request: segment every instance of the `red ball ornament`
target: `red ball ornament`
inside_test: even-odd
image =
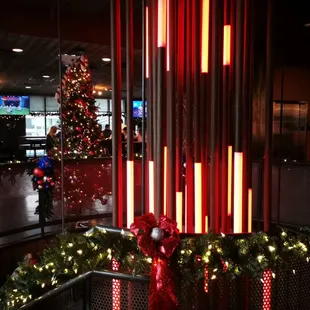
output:
[[[42,178],[44,175],[44,171],[39,168],[35,168],[33,171],[34,176],[38,178]]]
[[[81,132],[82,132],[82,128],[80,127],[76,127],[76,131]]]
[[[92,156],[96,155],[95,154],[93,151],[89,151],[89,155]]]
[[[50,185],[53,187],[55,186],[55,183],[53,182],[52,181]]]
[[[43,184],[43,180],[39,180],[37,181],[38,185],[42,185]]]
[[[51,180],[51,178],[49,177],[47,177],[47,182],[50,182]]]

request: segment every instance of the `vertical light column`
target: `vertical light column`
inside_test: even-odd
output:
[[[193,102],[195,107],[194,120],[194,166],[194,192],[195,194],[194,199],[195,229],[195,233],[202,233],[203,231],[202,208],[202,169],[201,156],[202,142],[201,135],[202,137],[201,118],[201,101],[200,94],[201,72],[201,35],[202,31],[201,20],[201,9],[200,2],[193,1],[193,24],[192,28],[193,48],[193,80],[194,98]]]
[[[164,191],[165,191],[163,186],[165,178],[165,162],[164,149],[165,145],[166,115],[166,48],[166,32],[167,28],[166,24],[167,20],[167,16],[166,0],[158,0],[157,25],[158,32],[157,37],[157,62],[158,66],[157,77],[157,110],[156,147],[155,167],[156,181],[156,197],[155,214],[157,218],[162,214],[165,203]]]
[[[231,61],[231,25],[224,25],[224,35],[223,46],[224,44],[223,51],[223,65],[225,66],[229,66]]]
[[[250,21],[249,12],[250,0],[243,0],[244,2],[243,42],[243,59],[242,90],[242,120],[243,118],[242,127],[242,138],[243,160],[243,200],[242,204],[243,208],[243,232],[248,232],[248,207],[249,205],[248,200],[249,178],[249,150],[251,146],[249,144],[249,131],[250,131],[248,119],[249,119],[249,107],[252,103],[249,96],[250,92],[249,88],[250,74],[250,61]]]
[[[232,158],[232,147],[230,144],[228,147],[228,189],[227,194],[228,192],[227,201],[227,209],[228,219],[230,219],[232,212],[232,171],[233,167]]]
[[[252,188],[248,189],[248,232],[251,233],[252,231],[252,189],[250,189]]]
[[[126,3],[126,69],[127,107],[127,164],[127,219],[127,228],[129,228],[131,224],[134,220],[134,161],[133,138],[133,133],[134,129],[133,122],[133,76],[134,78],[133,69],[133,0],[127,0]]]
[[[149,212],[154,214],[155,210],[154,200],[155,198],[154,185],[154,161],[149,161]]]
[[[202,226],[203,222],[202,213],[202,174],[201,163],[195,163],[194,166],[194,171],[195,175],[194,179],[195,191],[195,233],[202,233]]]
[[[266,85],[266,94],[265,137],[264,164],[264,230],[266,232],[270,231],[271,215],[272,193],[272,138],[273,134],[272,130],[273,122],[273,65],[274,67],[273,60],[274,55],[273,40],[273,15],[274,5],[273,1],[268,1],[267,29],[267,37],[266,60],[266,77],[265,81]]]
[[[222,65],[222,39],[223,35],[222,10],[222,1],[212,0],[211,5],[211,60],[210,64],[211,82],[210,118],[210,155],[211,159],[210,164],[210,227],[214,233],[220,233],[220,213],[221,207],[220,184],[220,166],[221,144],[220,146],[221,138],[220,134],[221,132],[221,99],[220,92]]]
[[[186,84],[186,119],[185,117],[186,125],[186,206],[186,218],[187,226],[186,233],[193,233],[194,231],[194,173],[194,164],[193,159],[194,155],[193,148],[193,74],[192,70],[193,68],[192,64],[193,56],[192,52],[193,40],[192,34],[193,20],[192,8],[193,2],[192,0],[187,0],[186,3],[186,41],[186,56],[185,60],[186,64],[186,72],[185,76]]]
[[[176,53],[177,57],[176,61],[177,89],[177,97],[176,114],[177,118],[176,131],[176,158],[175,156],[176,164],[176,212],[177,212],[176,216],[179,230],[183,233],[183,202],[187,200],[183,198],[183,154],[183,112],[184,90],[184,64],[185,60],[184,56],[185,28],[185,0],[178,0],[177,3],[177,28],[176,26],[177,38]]]
[[[160,47],[166,47],[167,41],[167,0],[158,0],[158,23],[157,46]]]
[[[208,73],[209,69],[209,22],[210,16],[209,18],[210,12],[210,0],[202,0],[202,18],[201,45],[201,72],[204,73]]]
[[[134,161],[127,161],[127,228],[130,228],[130,226],[134,221]]]
[[[168,149],[167,151],[167,146],[164,146],[164,190],[163,188],[164,194],[164,204],[163,209],[164,215],[167,215],[167,155]]]
[[[148,80],[150,75],[149,72],[150,71],[149,64],[149,60],[150,62],[149,55],[149,8],[147,5],[145,8],[145,76]]]
[[[176,195],[176,219],[180,233],[184,232],[183,231],[183,203],[182,198],[183,200],[182,194],[184,193],[180,192],[177,192]]]
[[[200,88],[201,96],[201,125],[205,124],[205,128],[202,128],[201,133],[201,148],[202,190],[201,202],[202,208],[202,231],[206,233],[208,230],[208,172],[209,137],[209,112],[208,87],[209,58],[209,43],[210,9],[210,0],[202,0],[201,31],[201,51],[200,55],[201,61],[201,90]]]
[[[171,2],[170,0],[166,0],[166,15],[167,23],[166,21],[167,33],[166,31],[167,39],[167,43],[166,48],[167,46],[166,64],[166,68],[169,73],[170,69],[170,49],[171,41],[170,24],[170,16],[171,12],[170,8]]]
[[[153,100],[153,76],[152,74],[153,64],[151,60],[152,58],[152,50],[151,46],[152,42],[152,31],[151,22],[153,17],[149,13],[149,6],[146,6],[145,11],[145,36],[146,68],[145,73],[146,75],[148,92],[147,101],[148,106],[147,107],[147,145],[148,167],[148,212],[153,213],[155,212],[154,205],[155,195],[154,172],[154,162],[153,137],[153,113],[154,109]]]
[[[242,88],[242,76],[243,44],[243,24],[244,2],[243,0],[236,0],[236,16],[235,57],[235,80],[234,117],[235,115],[234,122],[234,190],[233,194],[234,198],[234,210],[233,214],[234,218],[234,222],[233,233],[242,233],[243,213],[243,158],[242,137],[244,133],[242,131],[243,118],[242,109],[243,105]]]
[[[166,128],[167,138],[167,147],[165,150],[166,182],[166,196],[167,216],[176,220],[176,143],[177,145],[176,138],[176,67],[175,63],[176,57],[175,58],[176,48],[176,0],[167,0],[167,84],[168,88],[167,95],[167,124]]]
[[[122,190],[123,186],[122,159],[121,123],[121,76],[122,78],[121,69],[121,19],[120,0],[116,0],[111,2],[111,55],[112,65],[111,69],[112,81],[112,103],[113,111],[112,118],[113,122],[112,139],[112,151],[113,155],[112,160],[112,189],[113,211],[113,226],[123,227],[123,195]]]
[[[228,111],[230,103],[229,85],[230,75],[230,59],[231,53],[230,38],[231,26],[229,25],[230,13],[230,0],[224,0],[224,16],[223,39],[223,60],[222,83],[222,105],[221,114],[222,118],[221,129],[221,231],[225,233],[229,231],[228,228],[228,224],[230,220],[228,214],[228,157],[229,135],[229,111]]]
[[[242,181],[243,175],[243,153],[241,152],[235,152],[234,155],[234,229],[234,233],[242,233],[242,199],[243,185]]]

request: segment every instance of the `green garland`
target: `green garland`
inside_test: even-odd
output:
[[[1,289],[0,298],[5,309],[15,309],[33,299],[37,298],[46,292],[79,275],[92,270],[111,270],[111,262],[112,258],[120,263],[119,272],[136,274],[149,274],[152,259],[143,255],[139,250],[135,237],[123,231],[121,233],[109,232],[100,229],[94,229],[90,234],[63,234],[57,237],[56,241],[42,253],[40,261],[33,265],[25,260],[8,279]],[[210,281],[222,275],[231,278],[242,276],[261,277],[264,270],[270,269],[275,277],[276,267],[284,267],[292,258],[309,261],[310,239],[306,236],[285,231],[281,231],[274,237],[261,232],[245,235],[223,235],[216,236],[212,234],[198,235],[194,238],[183,239],[171,259],[170,264],[176,278],[182,277],[183,283],[186,279],[186,285],[191,285],[203,277],[204,269],[208,268]]]

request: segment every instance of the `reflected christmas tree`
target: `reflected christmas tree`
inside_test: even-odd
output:
[[[101,133],[101,128],[97,120],[97,113],[98,111],[93,94],[93,89],[91,73],[89,69],[88,58],[84,55],[72,63],[67,69],[63,77],[61,89],[59,88],[56,94],[56,98],[59,104],[62,104],[61,114],[62,120],[62,134],[58,137],[63,139],[63,152],[65,158],[82,159],[92,157],[100,157],[102,153],[101,141],[100,137]],[[50,156],[59,160],[61,153],[60,146],[58,144],[51,152]],[[60,92],[62,92],[62,98],[60,98]]]

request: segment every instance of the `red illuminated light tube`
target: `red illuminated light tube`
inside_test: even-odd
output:
[[[241,152],[235,152],[234,155],[234,225],[233,232],[236,233],[242,233],[242,196],[243,174],[243,153]]]
[[[210,0],[203,0],[202,5],[202,27],[201,36],[202,34],[201,43],[201,72],[204,73],[208,73],[209,61],[209,21],[210,15],[209,17],[210,4]]]
[[[158,39],[157,46],[160,47],[166,47],[166,39],[167,39],[166,35],[167,25],[167,0],[158,0]]]
[[[145,71],[145,75],[148,80],[149,76],[149,10],[148,6],[146,6],[145,11],[145,66],[146,64]]]
[[[127,161],[127,228],[130,228],[130,226],[134,221],[134,161]]]
[[[195,233],[202,233],[202,170],[201,163],[196,163],[194,164],[194,168],[195,176],[194,174],[195,198]]]
[[[229,25],[225,25],[224,28],[224,33],[223,50],[223,65],[230,65],[231,59],[230,60],[231,50],[231,26]]]

